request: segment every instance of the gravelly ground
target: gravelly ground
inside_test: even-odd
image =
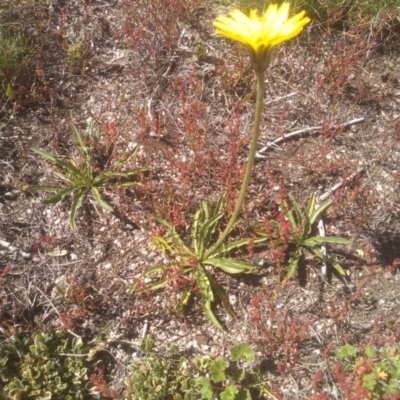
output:
[[[283,399],[312,398],[311,380],[319,369],[325,374],[320,386],[334,398],[343,398],[323,352],[349,342],[359,346],[398,340],[399,288],[396,259],[400,258],[400,184],[398,167],[400,159],[400,74],[399,33],[393,30],[356,30],[326,33],[315,23],[298,39],[277,50],[266,84],[267,91],[259,149],[288,133],[312,127],[317,129],[297,135],[260,154],[238,232],[248,232],[245,221],[252,225],[276,215],[282,196],[291,191],[303,206],[312,192],[321,195],[340,182],[345,183],[331,194],[335,200],[325,219],[327,234],[352,239],[351,247],[331,250],[349,273],[345,282],[334,275],[327,285],[319,280],[320,262],[307,256],[300,276],[280,286],[276,264],[270,253],[259,247],[254,257],[263,266],[250,276],[230,277],[217,273],[234,307],[238,319],[227,318],[221,308],[216,313],[227,329],[220,332],[204,317],[197,296],[185,314],[177,316],[171,311],[179,295],[173,288],[140,296],[129,291],[133,283],[147,268],[166,258],[151,246],[151,235],[157,226],[149,216],[156,211],[185,231],[200,198],[215,199],[221,189],[228,189],[229,202],[233,203],[247,150],[247,139],[252,120],[254,79],[244,50],[213,35],[211,22],[223,9],[211,12],[200,7],[175,23],[171,38],[159,34],[157,21],[146,22],[148,3],[136,1],[134,14],[127,1],[86,1],[46,1],[34,10],[7,1],[0,9],[0,20],[22,21],[36,42],[43,38],[43,55],[37,59],[29,97],[21,84],[16,101],[5,101],[0,111],[0,273],[2,277],[0,336],[5,340],[11,333],[29,331],[38,315],[51,327],[69,323],[71,330],[91,338],[110,320],[114,321],[105,365],[111,388],[121,389],[146,320],[160,350],[170,341],[195,354],[223,355],[237,341],[244,341],[258,348],[257,362],[269,361],[267,373]],[[89,198],[78,215],[78,232],[72,232],[69,223],[69,200],[51,208],[40,203],[48,194],[20,191],[22,185],[55,182],[54,168],[29,150],[34,146],[66,156],[76,151],[69,123],[71,117],[82,132],[91,119],[102,131],[104,140],[113,143],[112,155],[122,153],[136,142],[140,144],[138,164],[153,166],[136,187],[125,191],[109,190],[104,194],[116,212],[105,213]],[[79,36],[86,47],[82,63],[69,65],[64,41]],[[67,292],[82,287],[86,293],[84,312],[72,295],[69,302],[59,297],[56,285]],[[297,343],[286,347],[291,328],[298,332]],[[361,121],[346,128],[342,125],[356,118]]]

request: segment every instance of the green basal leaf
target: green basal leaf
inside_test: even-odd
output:
[[[159,236],[153,236],[152,238],[152,242],[164,252],[168,252],[172,255],[176,254],[173,248],[163,237]]]
[[[108,179],[127,178],[137,175],[137,171],[129,171],[119,172],[115,172],[108,170],[106,171],[104,171],[101,175],[102,177],[106,177]]]
[[[74,196],[71,207],[70,217],[70,221],[72,228],[75,231],[77,229],[76,222],[76,217],[78,210],[81,205],[83,196],[84,196],[86,191],[82,190]]]
[[[198,283],[200,291],[202,304],[205,313],[210,320],[214,325],[220,329],[222,329],[222,327],[217,319],[214,314],[211,308],[211,304],[214,300],[214,295],[211,288],[211,284],[207,276],[205,271],[203,270],[201,266],[198,266],[196,273],[196,279]]]
[[[154,291],[163,287],[167,284],[168,280],[165,277],[165,267],[163,266],[157,265],[149,268],[144,272],[144,276],[149,276],[153,274],[158,273],[162,274],[163,277],[155,283],[148,286],[147,285],[145,289],[138,290],[137,293],[140,293],[146,290]],[[131,293],[135,291],[137,286],[135,283],[130,290]]]
[[[125,188],[135,186],[137,185],[137,182],[125,182],[123,183],[119,183],[115,185],[119,188]]]
[[[168,230],[173,241],[175,245],[175,246],[179,248],[179,253],[181,253],[181,255],[190,255],[194,256],[193,252],[188,248],[180,237],[176,232],[175,230],[168,222],[161,218],[153,215],[153,218],[158,222],[165,226]],[[175,251],[171,252],[175,254]]]
[[[196,278],[200,288],[202,292],[203,298],[204,299],[210,302],[214,302],[214,294],[211,287],[211,283],[210,281],[206,270],[204,270],[202,266],[198,265],[197,267],[196,274]]]
[[[137,153],[139,149],[139,145],[137,143],[136,146],[133,147],[122,160],[118,160],[114,163],[112,167],[115,168],[119,167],[126,163]]]
[[[215,208],[213,213],[214,217],[212,218],[217,218],[217,222],[224,215],[224,211],[223,209],[225,204],[226,198],[226,192],[222,193],[218,200]],[[216,230],[217,224],[218,223],[212,223],[210,227],[206,229],[208,230],[207,236],[210,238],[210,241]],[[208,242],[205,247],[207,248],[209,244]],[[201,236],[203,236],[202,233]]]
[[[238,260],[225,258],[209,258],[211,259],[203,260],[203,264],[207,265],[211,265],[215,267],[219,268],[226,272],[230,274],[247,273],[259,267],[253,264]]]
[[[56,195],[48,199],[42,201],[43,204],[55,204],[62,200],[65,196],[74,191],[77,190],[75,187],[70,187],[59,191]]]
[[[54,163],[61,161],[61,159],[46,151],[38,148],[32,148],[31,150],[36,153],[40,155],[45,158],[46,158]]]
[[[51,161],[55,164],[57,164],[63,167],[75,176],[87,182],[89,182],[86,177],[82,174],[80,170],[70,163],[63,160],[44,150],[36,148],[34,148],[30,149],[34,152]]]
[[[289,264],[287,276],[289,278],[291,278],[294,274],[298,265],[298,263],[303,253],[302,252],[302,248],[300,247],[298,247],[294,255],[291,259]]]
[[[266,233],[265,229],[261,229],[255,228],[257,229],[254,229],[255,234],[258,236],[260,236],[264,238],[264,237],[267,238],[269,237],[267,231]]]
[[[309,200],[306,212],[306,216],[307,215],[310,220],[315,208],[316,202],[316,198],[315,193],[312,193]]]
[[[63,160],[58,160],[57,164],[62,166],[65,169],[71,173],[73,177],[85,183],[90,186],[92,183],[91,177],[84,174],[76,167],[73,164]]]
[[[161,279],[157,282],[148,286],[146,289],[152,291],[158,290],[159,289],[165,287],[168,282],[169,281],[165,278],[163,279]]]
[[[303,213],[300,206],[292,194],[288,193],[290,194],[288,195],[291,201],[293,207],[295,211],[297,218],[297,222],[304,226],[305,222],[304,215]]]
[[[335,261],[330,255],[326,255],[326,259],[329,264],[337,270],[339,274],[346,276],[347,275],[345,271],[338,262]],[[315,246],[312,246],[308,247],[314,254],[322,260],[324,259],[324,257],[320,249]]]
[[[282,202],[283,210],[285,214],[289,220],[293,228],[293,229],[297,229],[297,223],[294,217],[292,212],[288,207],[287,203],[285,200]]]
[[[220,249],[210,255],[213,256],[222,253],[228,253],[233,250],[247,245],[251,243],[261,243],[267,240],[268,238],[265,232],[265,237],[259,238],[248,238],[235,241],[231,242],[226,245],[222,247],[222,250]]]
[[[75,125],[71,123],[71,126],[73,133],[74,136],[78,146],[82,152],[86,157],[88,160],[89,162],[90,160],[90,154],[88,149],[82,140],[82,138],[79,131],[78,130],[75,126]],[[92,122],[89,123],[88,131],[90,136],[91,136],[92,124]]]
[[[194,248],[196,254],[199,254],[198,250],[199,246],[198,238],[199,234],[198,235],[199,229],[199,223],[201,211],[200,207],[196,212],[194,216],[193,221],[191,228],[192,247]]]
[[[33,185],[29,185],[31,186],[22,186],[22,188],[20,189],[27,191],[39,190],[44,191],[55,191],[62,190],[63,188],[59,186]]]
[[[155,273],[160,273],[164,274],[165,272],[165,268],[162,266],[158,265],[148,268],[145,272],[145,276],[148,276]]]
[[[254,229],[254,231],[258,237],[259,236],[269,238],[276,238],[280,235],[276,235],[278,231],[279,233],[280,225],[277,221],[269,221],[269,225],[270,225],[272,231],[271,234],[267,233],[266,229],[265,228],[259,229],[258,228]]]
[[[186,289],[185,290],[183,294],[176,307],[176,311],[179,313],[181,313],[183,309],[183,308],[188,302],[192,293],[192,289],[191,287]]]
[[[345,239],[344,239],[337,237],[332,237],[328,236],[322,237],[318,236],[316,237],[312,237],[307,239],[302,242],[306,246],[314,246],[316,242],[317,243],[330,243],[337,244],[348,245],[352,243],[352,241]]]
[[[199,251],[198,256],[201,258],[208,247],[212,239],[213,234],[215,231],[216,226],[219,220],[223,217],[224,213],[220,213],[216,215],[215,215],[211,218],[202,226],[200,230],[198,239],[199,245]]]
[[[228,299],[223,290],[212,275],[212,274],[207,271],[205,271],[211,285],[212,289],[222,303],[226,312],[233,318],[235,318],[235,314],[234,313],[231,305]]]
[[[106,202],[101,198],[99,191],[97,187],[93,186],[91,189],[95,199],[98,204],[104,209],[108,211],[113,211],[113,208]]]
[[[322,204],[317,207],[311,215],[310,217],[310,221],[311,225],[313,225],[319,216],[328,208],[333,204],[333,200],[331,199],[329,199],[329,200]]]
[[[223,212],[224,207],[226,200],[226,192],[223,192],[219,198],[216,205],[214,212],[214,214],[219,214],[217,213]]]
[[[207,201],[205,200],[201,200],[200,204],[200,208],[202,212],[203,216],[200,221],[201,226],[202,228],[203,223],[207,222],[209,218],[209,205]]]

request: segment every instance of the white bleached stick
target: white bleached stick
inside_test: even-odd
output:
[[[31,256],[31,254],[27,253],[20,249],[3,240],[0,239],[0,245],[8,249],[13,252],[19,252],[20,255],[24,258],[30,258]]]
[[[261,154],[272,147],[277,147],[278,144],[288,139],[307,133],[314,133],[322,130],[324,126],[320,125],[320,126],[309,127],[294,131],[290,133],[286,134],[282,137],[277,138],[270,142],[256,153],[256,158],[267,158]],[[361,118],[357,118],[338,125],[333,125],[328,128],[330,129],[345,128],[352,125],[363,122],[365,120],[362,116]]]
[[[278,97],[264,103],[264,105],[268,105],[274,102],[278,101],[295,96],[297,93],[298,92],[295,92],[288,94],[284,96]]]

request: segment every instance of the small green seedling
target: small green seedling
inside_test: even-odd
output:
[[[50,161],[61,170],[54,173],[60,179],[65,182],[65,186],[56,186],[36,185],[26,186],[22,189],[30,191],[33,190],[52,191],[57,193],[54,196],[43,201],[43,204],[56,204],[64,199],[67,195],[72,194],[73,198],[70,215],[70,220],[73,230],[77,229],[76,222],[76,218],[78,210],[82,203],[82,200],[90,191],[99,206],[108,211],[113,211],[113,208],[100,196],[100,191],[108,186],[125,187],[133,186],[137,183],[131,179],[138,174],[139,170],[143,171],[146,168],[136,168],[133,170],[121,170],[121,167],[130,161],[133,156],[135,156],[138,150],[138,145],[134,146],[125,156],[123,159],[115,162],[109,167],[100,166],[100,170],[94,164],[92,152],[83,140],[79,132],[75,126],[71,125],[78,149],[80,154],[78,158],[72,158],[68,161],[41,149],[34,148],[31,150]],[[89,142],[94,140],[92,133],[92,124],[90,124],[87,133],[86,137]]]

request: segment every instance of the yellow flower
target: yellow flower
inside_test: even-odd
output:
[[[388,378],[388,374],[383,370],[382,370],[378,367],[376,372],[377,372],[378,377],[383,380],[386,381]]]
[[[232,11],[229,16],[219,16],[213,23],[216,29],[216,33],[244,44],[249,48],[252,68],[258,71],[263,71],[268,67],[272,54],[272,50],[275,46],[296,36],[302,31],[304,26],[310,22],[310,18],[305,16],[305,10],[289,18],[290,3],[282,3],[282,5],[270,4],[264,13],[260,17],[255,9],[250,10],[249,16],[247,16],[237,9]]]

